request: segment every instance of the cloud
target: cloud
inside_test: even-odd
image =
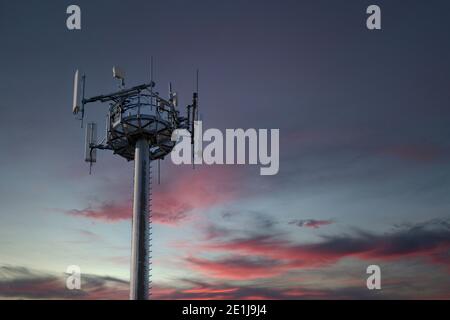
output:
[[[27,299],[80,299],[84,300],[99,299],[127,299],[129,290],[128,282],[112,277],[83,274],[81,278],[81,290],[70,290],[65,287],[66,276],[62,274],[56,274],[33,270],[24,267],[12,266],[0,266],[0,298]]]
[[[156,223],[168,225],[178,225],[178,223],[188,218],[187,210],[186,210],[180,209],[182,210],[168,211],[164,213],[158,211],[152,213],[152,221]]]
[[[201,287],[196,287],[198,288],[186,289],[181,292],[183,292],[189,294],[220,294],[236,292],[240,288],[219,288]]]
[[[155,187],[152,196],[152,216],[155,223],[170,225],[175,225],[192,217],[191,213],[195,210],[202,210],[234,200],[238,194],[237,186],[234,185],[236,180],[233,171],[225,168],[217,167],[212,166],[192,171],[188,171],[179,176],[175,176],[171,181],[164,185]],[[80,210],[76,209],[65,211],[68,215],[98,220],[105,222],[116,222],[131,219],[132,215],[132,205],[131,201],[125,201],[121,202],[113,201],[109,201]]]
[[[284,296],[281,290],[266,288],[254,288],[250,286],[231,286],[227,284],[220,283],[216,284],[197,282],[190,283],[190,281],[186,282],[191,285],[187,288],[164,288],[166,289],[159,288],[154,297],[155,299],[168,300],[237,300],[256,299],[256,297],[263,299],[283,299]],[[288,298],[292,299],[292,297],[285,296]]]
[[[112,202],[110,203],[104,203],[94,208],[90,207],[80,210],[77,209],[66,211],[67,214],[72,216],[81,217],[108,222],[118,222],[131,219],[132,215],[132,206],[131,202],[124,204],[120,204]],[[152,213],[152,221],[156,223],[171,225],[175,225],[187,218],[187,213],[191,208],[178,202],[174,201],[167,205],[157,206]]]
[[[330,220],[322,220],[308,219],[306,220],[293,220],[288,223],[291,225],[297,225],[295,226],[301,227],[312,228],[317,229],[323,226],[329,225],[334,223],[334,221]]]
[[[181,175],[173,177],[168,183],[155,189],[153,196],[153,214],[156,220],[162,223],[175,224],[190,217],[193,211],[207,209],[236,199],[239,195],[239,185],[237,185],[235,177],[236,173],[227,167],[213,166],[211,167],[203,167],[192,170],[183,171]]]
[[[68,290],[65,286],[65,275],[32,270],[24,267],[16,266],[0,266],[0,298],[13,299],[73,299],[80,300],[103,299],[112,299],[127,300],[129,296],[129,286],[128,282],[112,277],[82,274],[82,279],[81,290]],[[230,286],[226,284],[210,284],[186,279],[178,281],[180,283],[187,283],[189,287],[173,287],[154,284],[152,291],[152,299],[244,299],[256,295],[271,298],[271,289],[255,289],[243,287]],[[274,297],[278,298],[278,294]]]
[[[96,207],[91,207],[91,206],[81,210],[73,209],[65,212],[68,214],[77,217],[81,217],[99,220],[106,222],[115,222],[131,218],[132,207],[128,204],[117,204],[113,202],[108,203],[104,203]]]
[[[259,258],[255,259],[243,257],[236,257],[217,260],[210,260],[191,257],[186,259],[192,269],[199,271],[212,278],[234,280],[249,280],[263,278],[269,278],[281,274],[284,270],[282,265],[273,260]]]
[[[205,240],[211,240],[225,237],[231,233],[229,230],[221,227],[216,226],[212,224],[208,224],[205,228],[204,233],[205,231]]]
[[[184,300],[188,299],[197,300],[226,299],[242,300],[249,299],[285,299],[289,300],[300,299],[411,299],[418,298],[448,299],[449,295],[446,287],[438,288],[434,291],[428,292],[423,295],[420,285],[412,288],[415,290],[405,291],[389,290],[389,286],[378,292],[367,290],[364,285],[350,285],[337,288],[327,288],[322,285],[318,288],[305,287],[293,281],[286,285],[276,286],[259,285],[255,283],[238,285],[221,281],[212,283],[189,278],[185,279],[176,279],[174,283],[161,285],[157,283],[153,286],[151,299],[160,300]],[[102,299],[129,300],[129,282],[112,277],[87,274],[82,274],[82,290],[68,290],[65,286],[66,275],[33,270],[24,267],[2,265],[0,269],[0,299],[68,299],[85,300]]]
[[[283,272],[308,268],[329,266],[349,257],[364,260],[371,260],[388,261],[407,258],[421,258],[430,263],[449,266],[450,234],[450,228],[447,221],[435,220],[383,234],[375,234],[359,231],[352,235],[323,236],[321,242],[302,244],[298,244],[281,238],[275,235],[261,235],[250,237],[225,240],[217,240],[204,245],[205,252],[212,253],[216,252],[225,253],[229,255],[246,256],[247,262],[239,260],[196,260],[196,269],[222,278],[234,279],[238,277],[251,279],[259,275],[268,277],[275,276]],[[193,259],[189,258],[188,262],[192,263]],[[253,267],[256,273],[251,273]]]
[[[381,299],[398,298],[402,296],[384,292],[382,296],[377,292],[367,290],[364,286],[354,286],[332,289],[325,288],[321,289],[313,289],[303,287],[297,284],[293,284],[289,287],[269,287],[262,285],[245,285],[241,284],[238,286],[225,283],[212,283],[197,281],[193,281],[189,279],[182,279],[188,286],[188,288],[162,287],[158,287],[154,295],[154,299],[167,300],[232,300],[278,300],[337,299]]]
[[[100,241],[102,239],[101,236],[91,231],[83,229],[78,229],[79,234],[86,238],[87,238],[91,241]]]

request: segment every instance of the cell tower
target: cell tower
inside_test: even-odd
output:
[[[198,70],[197,74],[197,83],[193,98],[192,104],[186,107],[186,117],[180,115],[178,108],[178,97],[169,83],[169,96],[168,100],[162,98],[158,92],[154,92],[155,83],[152,76],[149,84],[144,84],[129,88],[125,88],[125,75],[118,67],[113,67],[113,77],[119,81],[119,91],[109,94],[85,98],[86,75],[79,78],[79,70],[75,72],[74,84],[73,107],[73,114],[81,114],[80,119],[83,127],[86,105],[97,102],[109,104],[106,122],[106,135],[101,142],[97,142],[97,123],[89,122],[86,127],[85,154],[85,161],[89,163],[91,168],[96,161],[96,150],[110,150],[129,161],[134,160],[134,187],[132,225],[131,261],[130,278],[130,300],[145,300],[149,298],[150,285],[151,245],[151,161],[164,159],[172,150],[176,142],[171,140],[172,134],[176,129],[187,129],[191,135],[191,143],[194,143],[194,123],[198,117]]]

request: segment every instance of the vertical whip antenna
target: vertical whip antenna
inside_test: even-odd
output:
[[[81,112],[81,117],[77,120],[81,120],[81,128],[83,128],[84,113],[85,97],[85,81],[86,77],[85,74],[82,75],[81,80],[81,88],[82,94],[81,103],[80,105],[79,90],[79,86],[80,82],[79,75],[79,71],[78,68],[75,72],[74,79],[73,95],[72,110],[73,114],[76,115]]]
[[[196,72],[196,91],[198,94],[199,88],[199,69],[197,69]]]
[[[197,68],[195,78],[195,90],[193,94],[192,110],[191,123],[191,137],[192,157],[192,161],[193,169],[195,169],[195,162],[194,164],[195,158],[195,140],[194,142],[195,134],[195,122],[198,121],[198,91],[199,75],[199,71]]]
[[[151,85],[150,89],[151,95],[151,104],[153,104],[153,91],[154,75],[154,69],[153,60],[153,56],[151,56],[150,63],[150,80]]]
[[[153,85],[150,87],[151,99],[150,97],[151,103],[151,109],[153,109],[153,92],[154,74],[154,60],[153,56],[151,56],[150,63],[150,83]],[[158,159],[158,166],[157,164],[158,170],[158,186],[160,183],[160,159]],[[171,92],[171,83],[169,91]]]
[[[153,56],[151,56],[150,63],[150,79],[152,83],[154,79],[153,78]]]
[[[81,109],[81,128],[83,128],[84,117],[85,107],[84,109],[85,101],[85,88],[86,76],[87,75],[83,74],[82,79],[82,92]]]

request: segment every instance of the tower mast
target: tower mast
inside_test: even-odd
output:
[[[130,300],[147,300],[149,296],[149,273],[150,255],[149,251],[150,247],[149,229],[150,219],[150,168],[149,145],[147,140],[144,138],[136,141],[134,165],[134,188],[133,205],[132,228],[130,284]]]

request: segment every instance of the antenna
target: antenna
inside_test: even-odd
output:
[[[151,56],[150,63],[150,83],[153,84],[154,84],[154,69],[153,60],[153,56]],[[153,85],[150,89],[150,96],[151,94],[150,103],[152,109],[154,104],[153,101],[154,101],[153,96]]]
[[[90,165],[90,172],[91,174],[91,170],[92,164],[96,162],[96,149],[92,147],[96,146],[97,140],[97,124],[92,122],[87,124],[86,130],[85,143],[85,161],[89,163]]]
[[[188,106],[187,118],[173,107],[178,103],[177,94],[173,92],[171,84],[169,86],[169,98],[163,98],[153,89],[155,85],[153,78],[153,58],[152,56],[150,75],[152,82],[124,89],[124,72],[117,67],[113,67],[113,77],[122,81],[118,91],[108,94],[103,94],[88,98],[84,98],[85,76],[82,76],[82,91],[81,108],[78,101],[79,71],[75,72],[74,85],[73,111],[76,115],[79,111],[83,120],[85,106],[92,103],[108,103],[108,110],[106,121],[106,136],[101,140],[97,140],[97,125],[93,122],[88,122],[86,129],[85,146],[85,161],[90,162],[90,169],[96,161],[96,150],[110,150],[128,161],[134,161],[134,186],[131,254],[130,300],[144,300],[149,298],[150,251],[151,229],[150,223],[151,219],[151,161],[158,160],[158,182],[160,178],[160,163],[172,150],[177,142],[171,140],[172,134],[178,129],[186,129],[194,135],[193,121],[198,118],[197,105],[197,92],[194,92],[193,104]],[[198,87],[198,71],[197,73],[197,89]]]
[[[191,123],[191,138],[192,164],[194,170],[195,168],[195,162],[194,164],[195,156],[194,143],[195,127],[195,123],[198,119],[198,91],[199,75],[199,71],[197,68],[196,72],[195,81],[195,90],[193,94],[193,99],[191,107],[189,108],[189,112],[192,108]]]
[[[196,91],[198,94],[199,88],[199,69],[196,69]]]
[[[86,76],[84,74],[81,78],[82,86],[82,93],[81,106],[80,108],[79,89],[79,82],[80,84],[79,75],[79,70],[77,69],[74,76],[73,96],[72,111],[74,115],[79,114],[77,113],[81,112],[81,117],[78,119],[81,120],[81,127],[83,127],[84,111],[84,107],[85,101],[84,97],[85,91],[85,80]]]
[[[169,82],[169,99],[171,104],[175,107],[179,106],[178,105],[178,96],[176,91],[175,93],[172,89],[172,84],[173,83]]]
[[[120,68],[116,66],[113,66],[113,70],[112,68],[113,74],[113,78],[117,79],[121,81],[119,86],[122,90],[125,86],[125,75],[124,71]]]
[[[153,56],[151,56],[150,67],[150,79],[152,83],[154,79],[153,78],[153,70],[154,72],[153,67],[154,69],[153,62]]]
[[[86,78],[85,74],[83,74],[82,79],[82,94],[81,111],[81,128],[83,127],[84,117],[85,108],[84,110],[85,103],[85,88]]]
[[[73,98],[72,111],[74,115],[78,114],[78,113],[80,110],[78,93],[79,75],[79,70],[77,69],[74,76],[73,96]]]

